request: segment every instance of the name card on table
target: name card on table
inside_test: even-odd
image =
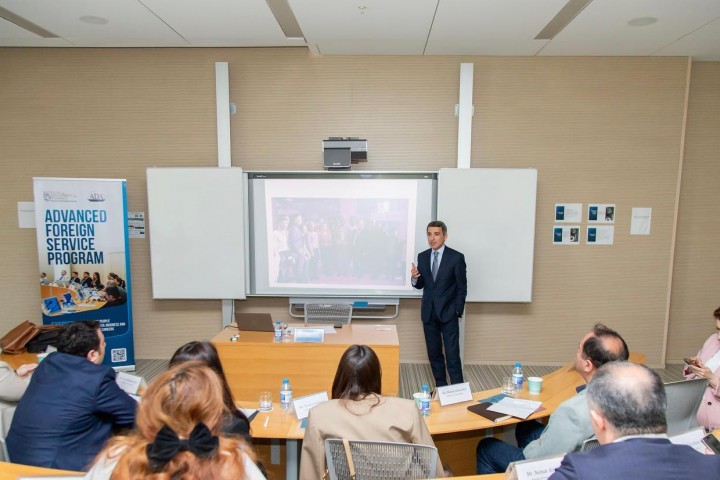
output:
[[[116,382],[122,390],[131,395],[137,395],[138,391],[141,387],[146,388],[147,384],[143,378],[139,376],[134,375],[123,372],[118,372],[116,375]]]
[[[449,405],[463,402],[472,401],[472,391],[471,393],[469,382],[445,386],[437,388],[438,395],[441,406]]]
[[[308,417],[311,408],[321,403],[328,401],[328,397],[327,392],[323,391],[294,399],[293,402],[294,409],[298,420],[302,420]]]
[[[324,337],[325,332],[323,328],[297,328],[295,330],[294,341],[297,343],[323,343]]]
[[[553,457],[513,462],[508,469],[508,478],[514,480],[547,480],[555,471],[560,465],[565,455],[563,455]]]

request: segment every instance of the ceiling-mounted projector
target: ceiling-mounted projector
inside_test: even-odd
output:
[[[352,163],[357,163],[361,161],[367,161],[367,140],[356,137],[330,137],[323,141],[324,169],[349,169]]]

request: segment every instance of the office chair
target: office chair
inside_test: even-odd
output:
[[[349,445],[357,480],[398,480],[435,478],[438,458],[437,448],[431,446],[403,443],[350,440]],[[330,480],[350,480],[350,475],[346,453],[341,439],[326,439],[325,443],[326,459]]]
[[[587,452],[592,450],[600,446],[601,445],[599,441],[596,437],[593,436],[593,437],[584,441],[583,442],[580,451],[583,452]]]
[[[352,319],[352,314],[353,308],[352,304],[305,304],[304,309],[305,324],[332,324],[337,325],[350,324]]]
[[[10,458],[9,456],[5,439],[9,431],[11,422],[15,407],[5,407],[0,410],[0,461],[6,462],[10,462]]]

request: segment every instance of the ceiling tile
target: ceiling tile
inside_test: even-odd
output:
[[[60,36],[75,46],[183,46],[188,45],[182,38],[137,0],[11,0],[0,0],[0,5],[18,15]],[[109,23],[102,25],[89,24],[78,19],[82,16],[93,16],[107,19]]]
[[[184,38],[193,46],[305,46],[304,39],[287,39],[265,0],[149,0],[142,0],[144,4]]]
[[[594,0],[538,54],[545,56],[574,55],[626,56],[651,55],[660,49],[693,31],[720,15],[720,0],[694,0],[690,1],[670,0]],[[628,21],[640,17],[654,17],[658,19],[657,23],[641,27],[628,26]]]
[[[438,0],[359,0],[354,2],[345,0],[288,0],[308,42],[317,44],[321,54],[372,54],[401,55],[422,55]],[[361,10],[360,6],[367,7]]]
[[[694,60],[707,61],[720,61],[720,18],[718,18],[695,31],[665,47],[655,52],[655,55],[668,56],[692,56]]]
[[[485,0],[483,1],[441,1],[434,21],[425,53],[432,55],[518,55],[531,56],[536,54],[548,41],[533,39],[565,4],[567,0],[547,0],[540,2],[536,0]]]

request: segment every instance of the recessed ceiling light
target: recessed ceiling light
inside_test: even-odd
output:
[[[630,19],[632,20],[628,21],[628,25],[635,27],[643,26],[647,26],[655,23],[659,20],[658,19],[654,17],[637,17],[639,18]]]
[[[108,23],[110,22],[106,19],[102,17],[94,16],[80,16],[79,20],[86,23],[96,25],[103,25]]]

